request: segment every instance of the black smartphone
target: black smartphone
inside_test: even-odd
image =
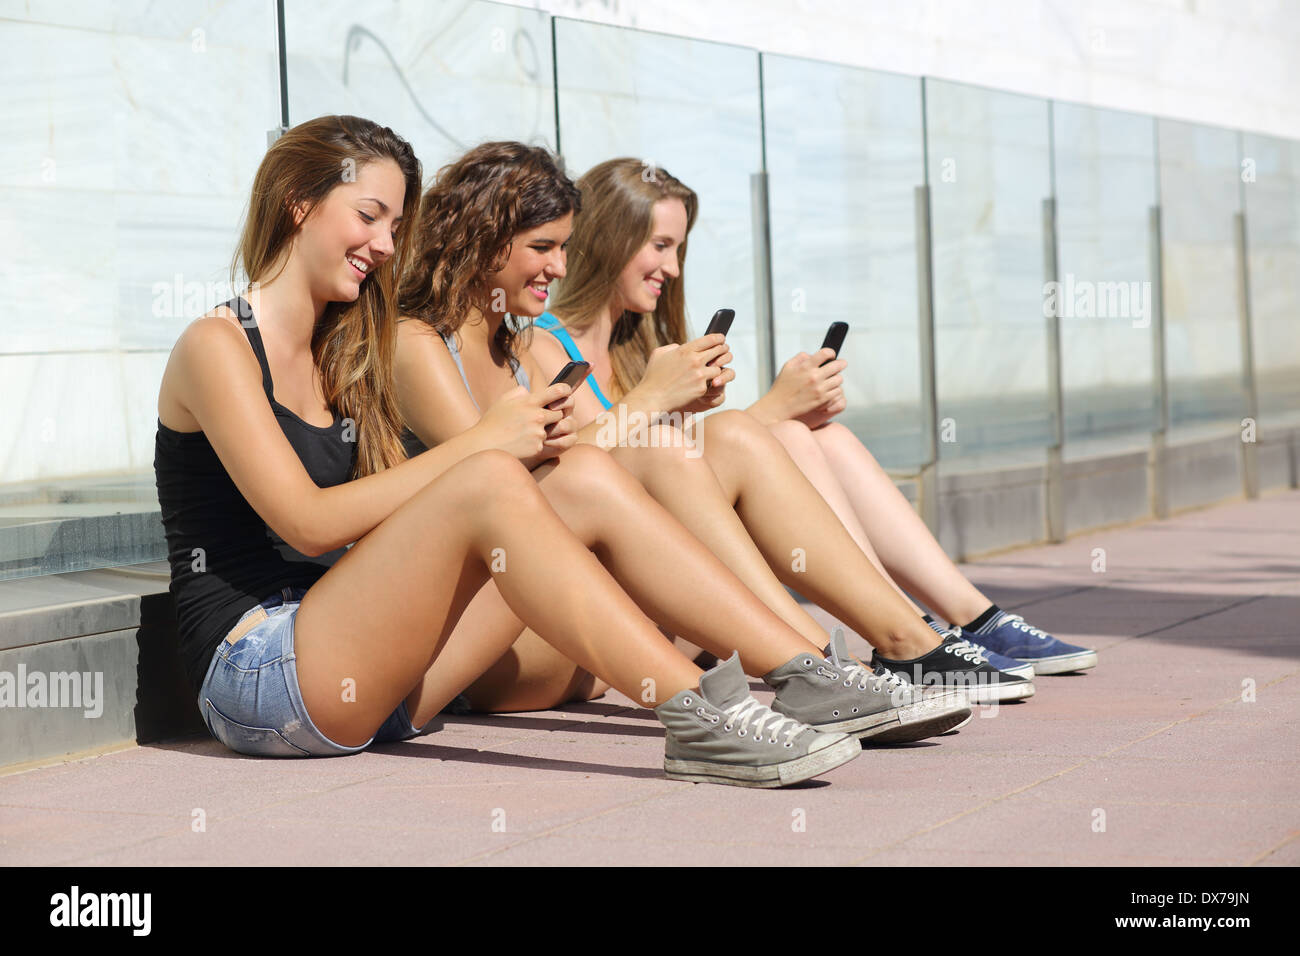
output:
[[[705,335],[720,333],[725,336],[728,332],[734,320],[735,314],[733,309],[724,308],[716,311],[713,316],[705,333]]]
[[[726,336],[734,320],[735,315],[734,310],[727,308],[716,310],[704,335],[719,333]]]
[[[849,328],[848,323],[838,320],[830,325],[823,342],[821,348],[830,348],[835,352],[834,356],[820,364],[823,366],[836,358],[842,346]]]
[[[574,390],[585,380],[590,368],[590,363],[583,361],[569,361],[560,371],[551,382],[550,385],[562,383],[569,385]],[[553,403],[547,408],[553,408],[558,403]]]

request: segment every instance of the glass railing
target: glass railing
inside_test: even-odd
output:
[[[1046,326],[1044,316],[1044,251],[1043,202],[1051,193],[1050,129],[1047,100],[928,78],[925,82],[927,166],[932,222],[935,348],[940,460],[963,459],[976,462],[1029,463],[1040,460],[1050,437]]]
[[[1157,424],[1153,342],[1153,317],[1156,301],[1153,271],[1153,208],[1156,204],[1155,129],[1152,117],[1073,104],[1053,103],[1053,167],[1059,276],[1054,290],[1060,318],[1062,377],[1066,455],[1079,456],[1145,445]]]
[[[161,8],[121,3],[6,13],[9,98],[49,105],[8,114],[9,160],[0,170],[7,252],[0,270],[11,292],[0,333],[0,579],[162,559],[165,554],[152,473],[157,387],[173,341],[190,320],[225,299],[233,244],[254,171],[275,130],[326,113],[359,113],[392,127],[412,142],[430,180],[439,167],[485,139],[518,139],[559,149],[575,178],[601,160],[626,155],[671,172],[700,194],[700,216],[690,238],[686,299],[694,333],[722,306],[734,307],[732,407],[750,405],[789,356],[817,348],[830,322],[847,321],[847,410],[842,417],[888,467],[905,472],[940,461],[944,469],[1039,463],[1057,442],[1066,457],[1149,445],[1167,406],[1171,440],[1235,428],[1253,409],[1263,428],[1300,420],[1300,142],[760,52],[751,49],[548,16],[537,10],[475,0],[414,4],[284,0],[283,64],[274,5],[260,0],[178,0]],[[926,382],[933,381],[938,407],[926,404]]]
[[[648,177],[661,167],[697,193],[699,213],[688,240],[688,257],[683,274],[687,308],[694,334],[702,334],[715,310],[726,307],[737,313],[729,338],[738,377],[728,389],[728,402],[743,407],[758,398],[759,353],[751,176],[763,169],[758,53],[751,49],[559,18],[554,23],[559,142],[568,168],[575,177],[604,160],[627,156],[641,161]]]
[[[872,452],[887,467],[912,467],[925,457],[926,424],[922,421],[918,321],[916,190],[925,181],[920,82],[917,78],[763,54],[764,129],[769,182],[775,361],[777,369],[798,351],[811,353],[820,347],[831,322],[844,321],[851,327],[840,354],[848,363],[845,373],[846,410],[838,419],[869,440]]]

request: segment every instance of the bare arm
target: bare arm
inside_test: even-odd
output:
[[[515,454],[530,469],[575,443],[567,413],[571,406],[571,398],[553,411],[542,406],[569,394],[566,386],[538,389],[538,375],[529,375],[535,390],[529,394],[520,386],[506,393],[483,413],[478,410],[442,337],[428,325],[415,319],[399,323],[395,375],[399,409],[408,426],[425,445],[432,449],[478,428],[485,429],[498,436],[496,446]],[[533,430],[537,422],[550,429],[544,433]]]
[[[825,348],[812,355],[801,352],[785,363],[769,390],[746,410],[765,425],[798,418],[811,428],[815,428],[843,410],[846,404],[843,393],[843,371],[847,363],[842,359],[837,359],[831,349]]]
[[[399,322],[395,366],[396,395],[400,411],[407,425],[427,447],[432,448],[472,428],[480,419],[480,412],[465,387],[454,361],[441,336],[418,318]]]
[[[704,411],[722,403],[725,397],[725,385],[734,378],[734,371],[726,366],[731,356],[722,335],[712,335],[680,345],[668,345],[655,350],[640,383],[615,403],[627,407],[627,421],[652,421],[663,413]],[[579,426],[578,441],[601,445],[601,416],[604,411],[590,388],[580,386],[573,416]],[[568,358],[562,347],[552,336],[537,336],[531,351],[544,373],[556,374]]]
[[[199,424],[238,490],[267,524],[294,549],[313,557],[357,541],[448,468],[473,453],[492,447],[490,435],[469,432],[413,459],[379,473],[322,490],[314,483],[281,429],[263,391],[261,370],[240,328],[233,322],[214,315],[197,320],[184,331],[171,356],[164,377],[175,401]]]

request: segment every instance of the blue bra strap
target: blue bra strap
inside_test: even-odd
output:
[[[555,316],[547,311],[533,323],[536,327],[549,332],[556,337],[563,347],[570,360],[575,361],[584,361],[583,357],[571,336],[559,323]],[[588,373],[586,381],[606,411],[611,408],[612,404],[606,397],[600,388],[593,374]]]

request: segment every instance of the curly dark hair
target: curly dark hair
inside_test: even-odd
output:
[[[398,304],[401,314],[423,320],[443,335],[454,335],[466,320],[472,307],[484,308],[492,291],[491,276],[505,267],[515,235],[581,210],[581,193],[564,171],[562,162],[545,148],[509,141],[482,143],[439,171],[433,185],[424,193],[416,236],[417,248],[399,286]],[[515,341],[520,331],[507,321],[498,333],[496,342],[517,372]]]

